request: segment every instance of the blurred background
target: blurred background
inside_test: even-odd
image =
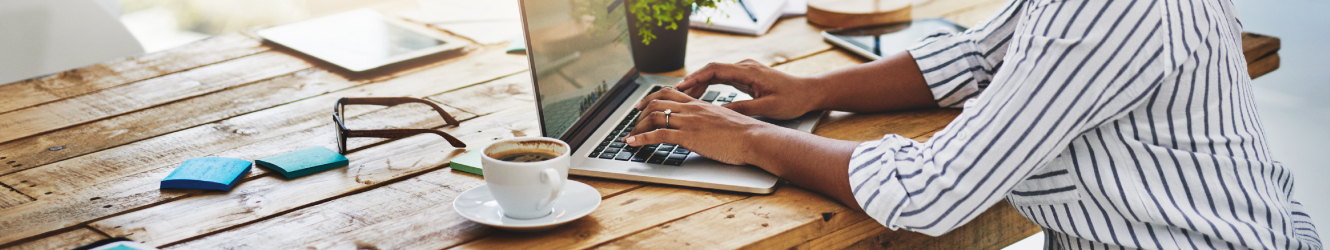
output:
[[[1323,193],[1330,187],[1330,135],[1330,102],[1317,101],[1330,99],[1330,75],[1325,68],[1330,57],[1330,50],[1324,41],[1330,41],[1330,29],[1325,28],[1330,18],[1322,12],[1330,9],[1330,2],[1319,0],[1289,0],[1275,1],[1233,0],[1247,31],[1274,36],[1282,40],[1280,69],[1253,81],[1259,111],[1276,157],[1296,173],[1294,197],[1306,205],[1317,224],[1323,227],[1330,226],[1330,195]],[[118,0],[99,0],[104,4],[119,5],[120,19],[148,53],[168,49],[217,34],[268,27],[360,8],[371,8],[390,15],[419,9],[425,0]],[[1011,248],[1017,249],[1040,249],[1044,240],[1038,235]]]

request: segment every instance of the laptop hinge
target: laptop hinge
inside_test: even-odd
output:
[[[609,117],[636,89],[640,85],[635,81],[639,76],[637,71],[634,69],[628,73],[628,77],[621,78],[620,82],[607,92],[612,94],[607,96],[594,103],[589,111],[585,113],[586,116],[574,123],[570,128],[560,139],[566,142],[575,150],[593,134]]]

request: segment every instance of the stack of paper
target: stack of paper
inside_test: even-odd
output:
[[[747,0],[745,1],[723,1],[717,4],[717,9],[702,8],[696,11],[690,16],[690,27],[702,29],[707,29],[749,35],[761,35],[766,33],[770,28],[782,15],[788,1],[784,0]]]

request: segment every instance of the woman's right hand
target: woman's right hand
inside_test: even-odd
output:
[[[809,78],[793,76],[771,68],[751,59],[748,59],[735,64],[717,63],[710,63],[701,69],[684,78],[675,88],[695,98],[702,96],[710,84],[729,84],[753,97],[752,100],[738,101],[722,105],[744,115],[765,117],[784,120],[796,118],[810,111],[817,109],[818,101],[823,97],[811,86]],[[637,105],[639,110],[645,106],[644,102]],[[643,101],[652,100],[646,97]]]

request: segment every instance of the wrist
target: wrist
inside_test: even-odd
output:
[[[781,141],[787,139],[788,135],[783,131],[788,129],[763,122],[759,122],[754,128],[748,130],[743,141],[746,142],[743,158],[746,163],[757,166],[779,176],[782,171],[779,171],[779,157],[782,153],[778,147],[785,144]]]
[[[826,100],[829,95],[828,90],[818,86],[827,86],[821,83],[826,80],[820,75],[815,76],[809,76],[795,77],[800,90],[804,91],[807,102],[805,104],[805,112],[817,110],[826,110],[828,105]]]

